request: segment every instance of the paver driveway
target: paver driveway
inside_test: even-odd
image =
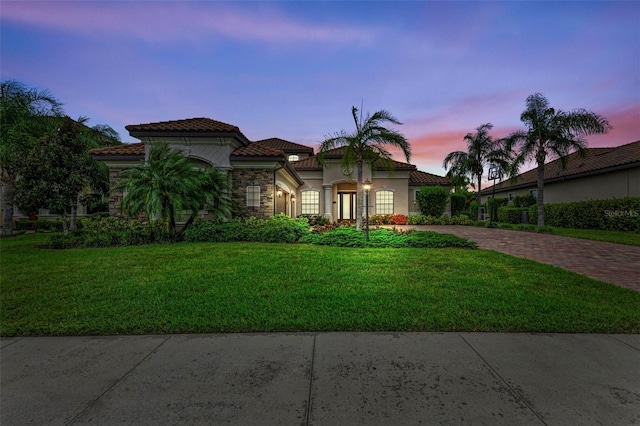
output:
[[[477,242],[479,247],[483,249],[493,250],[515,256],[534,260],[543,263],[550,264],[585,275],[592,278],[640,291],[640,247],[553,235],[493,228],[495,229],[467,226],[441,226],[395,226],[402,229],[412,228],[452,234]]]

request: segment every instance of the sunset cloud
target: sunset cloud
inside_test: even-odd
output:
[[[130,36],[149,42],[201,41],[216,36],[240,40],[252,40],[266,43],[275,42],[300,43],[307,42],[329,42],[336,43],[369,42],[375,38],[374,32],[367,29],[337,24],[320,24],[290,17],[274,8],[251,9],[231,8],[228,3],[206,2],[5,2],[2,8],[2,19],[18,23],[51,28],[69,32],[81,33],[91,37],[105,35],[125,37]]]

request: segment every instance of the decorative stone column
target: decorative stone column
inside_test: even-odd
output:
[[[330,222],[333,222],[332,217],[332,185],[323,185],[324,191],[324,216],[328,218]]]

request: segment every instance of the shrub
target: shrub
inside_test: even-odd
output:
[[[293,243],[297,241],[304,235],[309,234],[309,223],[306,217],[294,219],[281,214],[267,219],[250,218],[246,219],[236,219],[226,222],[198,221],[191,225],[185,232],[184,240],[191,242],[225,242],[242,241],[288,243]]]
[[[326,225],[330,223],[330,219],[325,216],[321,215],[301,215],[300,218],[306,218],[308,221],[309,226],[322,226]]]
[[[500,207],[507,206],[508,202],[508,198],[496,198],[495,199],[491,198],[488,199],[486,204],[487,208],[487,213],[488,211],[494,221],[498,219],[498,210]]]
[[[451,216],[457,216],[463,213],[467,207],[467,198],[464,194],[456,193],[450,194],[451,204]]]
[[[478,216],[478,206],[477,201],[474,200],[469,203],[467,207],[462,213],[463,214],[471,218],[473,218],[473,220],[476,220]]]
[[[497,220],[498,222],[514,224],[520,224],[522,217],[522,212],[524,211],[528,212],[528,208],[522,208],[503,206],[498,209]]]
[[[304,243],[333,246],[346,247],[394,248],[408,247],[419,248],[443,248],[447,247],[470,248],[477,248],[476,243],[467,240],[450,234],[444,234],[428,231],[414,231],[402,232],[383,228],[371,230],[369,236],[369,243],[366,242],[366,234],[362,231],[358,231],[352,227],[342,227],[320,234],[309,234],[303,237],[300,241]]]
[[[514,207],[525,208],[527,208],[533,205],[536,205],[537,201],[533,194],[528,194],[520,196],[515,196],[513,200],[513,203]]]
[[[450,193],[444,188],[439,186],[423,186],[417,194],[417,201],[422,214],[429,216],[434,216],[438,217],[444,214]]]
[[[81,218],[78,224],[83,229],[64,234],[54,235],[45,246],[51,248],[101,247],[148,244],[152,243],[176,241],[177,236],[170,233],[164,223],[155,221],[144,224],[137,220],[125,220],[114,217],[98,218],[99,219]]]
[[[635,231],[640,230],[640,197],[628,197],[619,199],[584,201],[580,202],[544,204],[545,225],[579,229],[596,229],[618,231]],[[530,223],[537,224],[537,206],[529,206]]]

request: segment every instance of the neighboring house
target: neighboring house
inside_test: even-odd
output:
[[[122,170],[144,161],[152,143],[164,142],[181,151],[199,167],[214,167],[231,176],[234,215],[245,217],[253,216],[262,218],[281,213],[294,217],[301,215],[324,215],[333,221],[341,219],[353,220],[356,214],[356,182],[343,174],[340,164],[342,149],[331,150],[325,157],[325,167],[320,165],[311,147],[275,138],[251,142],[242,133],[238,127],[207,118],[194,118],[181,120],[126,126],[131,136],[141,139],[141,143],[91,150],[90,153],[94,159],[105,162],[109,166],[111,180],[115,181]],[[380,162],[372,171],[365,167],[364,179],[372,180],[370,196],[370,214],[411,214],[419,212],[414,196],[422,186],[439,185],[450,189],[451,183],[447,178],[418,171],[414,165],[394,161],[395,167],[393,171],[387,171]],[[123,193],[113,192],[110,199],[110,214],[119,215]]]
[[[620,146],[607,148],[588,148],[586,157],[582,158],[577,152],[567,155],[567,166],[564,170],[560,158],[545,164],[544,199],[545,204],[593,200],[598,200],[628,197],[640,197],[640,141]],[[514,180],[507,180],[496,184],[495,193],[496,198],[508,198],[512,200],[514,196],[520,196],[530,194],[537,195],[537,172],[535,168],[517,176]],[[493,186],[491,184],[481,191],[483,203],[492,196]]]

